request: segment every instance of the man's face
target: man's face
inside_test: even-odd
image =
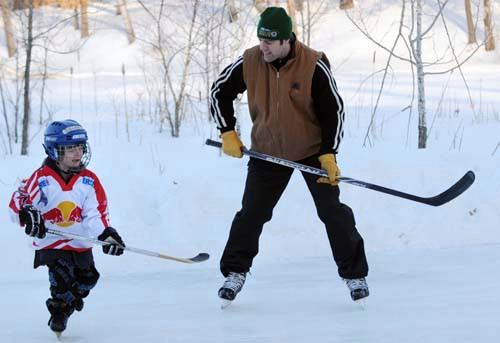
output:
[[[65,171],[71,168],[80,168],[81,160],[83,156],[85,144],[78,144],[74,145],[66,146],[61,147],[62,156],[59,160],[60,168]]]
[[[285,57],[289,51],[289,40],[285,40],[282,44],[280,40],[274,40],[260,39],[260,49],[263,55],[264,60],[269,63],[274,61],[277,59]]]

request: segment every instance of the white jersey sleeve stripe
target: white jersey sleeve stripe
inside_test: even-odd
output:
[[[26,189],[28,194],[29,194],[31,199],[33,198],[33,194],[38,190],[38,183],[39,171],[36,171],[26,183],[25,189]]]
[[[337,115],[338,123],[335,131],[334,142],[333,150],[337,150],[341,140],[343,136],[343,124],[345,117],[344,109],[343,107],[343,103],[338,93],[337,87],[330,70],[322,60],[318,60],[317,64],[327,77],[329,81],[330,89],[332,93],[335,98],[338,105],[338,109],[336,115]]]
[[[227,124],[221,112],[217,98],[217,94],[220,90],[220,85],[227,81],[231,74],[233,70],[243,62],[243,56],[239,56],[237,60],[226,68],[215,82],[212,88],[211,93],[211,106],[214,119],[219,129],[223,128],[227,126]]]

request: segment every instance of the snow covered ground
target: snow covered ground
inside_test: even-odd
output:
[[[173,268],[169,266],[150,273],[131,267],[128,272],[115,272],[113,267],[101,268],[102,276],[100,283],[86,303],[84,311],[73,316],[63,338],[64,342],[345,342],[497,342],[500,301],[497,294],[500,283],[496,269],[500,262],[499,244],[452,249],[426,250],[415,252],[401,252],[369,253],[371,268],[370,284],[372,293],[364,307],[351,301],[345,286],[336,276],[330,257],[305,257],[260,258],[237,301],[229,308],[221,311],[216,291],[220,284],[215,260],[205,265]],[[2,303],[0,341],[5,342],[53,342],[55,337],[46,326],[46,310],[42,304],[47,296],[47,283],[42,272],[36,279],[31,271],[23,277],[2,280],[0,298]],[[127,264],[140,257],[124,256],[112,264]]]
[[[82,312],[72,316],[62,341],[71,342],[433,342],[498,342],[500,266],[500,151],[493,152],[500,140],[499,95],[500,58],[497,52],[477,54],[463,69],[480,117],[474,118],[464,84],[459,74],[428,78],[429,122],[433,123],[427,150],[416,150],[416,117],[411,118],[410,143],[406,144],[408,112],[403,110],[408,104],[411,75],[400,63],[388,83],[377,118],[376,137],[372,146],[362,146],[379,78],[361,83],[369,74],[385,64],[381,57],[374,66],[371,59],[374,48],[353,29],[341,11],[335,11],[320,24],[314,45],[326,51],[334,65],[336,81],[347,105],[346,131],[338,161],[344,175],[423,196],[431,196],[443,191],[469,170],[476,172],[476,182],[460,197],[439,208],[430,207],[350,185],[341,185],[342,200],[354,209],[358,229],[364,237],[370,267],[369,282],[371,294],[364,307],[351,301],[346,287],[338,278],[326,237],[302,178],[295,174],[261,237],[261,249],[244,289],[232,306],[222,312],[216,293],[223,280],[217,266],[234,213],[239,209],[245,176],[246,159],[232,159],[203,144],[206,138],[218,138],[214,127],[199,118],[188,118],[179,138],[173,139],[147,122],[134,118],[131,123],[131,142],[126,139],[121,118],[117,134],[113,114],[121,106],[122,82],[117,57],[131,70],[127,80],[130,90],[141,86],[140,69],[136,65],[138,46],[127,47],[123,33],[102,30],[83,47],[73,83],[72,116],[87,128],[93,152],[90,168],[100,177],[109,198],[111,220],[128,245],[188,258],[199,252],[211,253],[210,261],[191,266],[129,253],[119,257],[104,256],[95,248],[96,262],[102,276]],[[46,269],[33,270],[29,239],[7,219],[7,211],[0,211],[2,227],[0,289],[0,342],[50,342],[56,339],[47,326],[48,315],[43,302],[49,295]],[[0,197],[5,209],[16,183],[39,165],[44,155],[41,145],[43,129],[34,125],[29,157],[0,155]],[[58,108],[55,119],[63,119],[69,111],[69,79],[51,80],[49,100]],[[249,142],[250,121],[242,110],[241,125],[244,142]],[[380,18],[393,18],[397,2],[388,0]],[[95,115],[93,70],[97,70],[99,114]],[[69,56],[60,59],[61,68],[76,62]],[[452,6],[448,15],[455,20],[460,9]],[[457,20],[451,27],[459,31],[465,25]]]

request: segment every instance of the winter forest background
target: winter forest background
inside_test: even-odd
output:
[[[93,156],[89,167],[100,177],[108,195],[111,220],[129,245],[186,257],[209,251],[211,260],[193,267],[132,254],[114,258],[95,253],[102,279],[87,301],[85,311],[72,317],[64,337],[67,341],[238,342],[448,342],[498,342],[500,238],[500,80],[500,3],[496,0],[343,0],[197,0],[17,1],[1,0],[0,78],[0,194],[5,210],[0,212],[2,268],[0,276],[0,342],[33,342],[54,341],[43,304],[49,293],[45,269],[33,270],[29,239],[7,218],[7,202],[20,179],[29,175],[43,160],[42,134],[48,122],[72,117],[88,129]],[[268,5],[284,6],[293,17],[297,38],[328,55],[336,82],[346,106],[345,132],[338,159],[343,175],[424,196],[435,195],[450,186],[468,170],[476,172],[476,182],[462,196],[441,207],[434,208],[349,185],[341,185],[342,200],[354,209],[358,228],[364,238],[370,265],[369,284],[372,292],[365,307],[352,303],[336,272],[324,231],[301,176],[295,175],[263,232],[259,254],[243,291],[231,308],[221,312],[216,292],[222,281],[217,265],[235,212],[239,209],[245,178],[246,159],[235,160],[203,144],[206,138],[218,139],[218,133],[209,114],[209,88],[222,69],[249,47],[259,43],[254,33],[259,14]],[[244,95],[234,102],[242,140],[248,145],[251,125]]]

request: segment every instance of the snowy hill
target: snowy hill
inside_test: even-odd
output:
[[[259,256],[242,292],[233,306],[221,312],[216,293],[222,282],[218,264],[234,213],[239,210],[246,172],[246,159],[237,160],[221,155],[216,149],[203,145],[206,138],[217,139],[218,133],[204,111],[187,117],[178,139],[139,114],[142,105],[138,94],[144,86],[141,64],[145,51],[138,42],[128,46],[120,17],[115,16],[112,2],[92,7],[94,32],[78,54],[51,56],[54,76],[50,79],[48,99],[57,120],[70,115],[88,128],[93,154],[89,168],[99,175],[109,199],[111,221],[129,245],[187,258],[199,252],[211,253],[210,261],[197,265],[185,265],[133,254],[115,258],[103,255],[97,247],[94,254],[101,279],[86,303],[85,310],[72,316],[63,342],[309,342],[498,342],[497,323],[500,305],[496,292],[500,285],[496,266],[500,263],[500,149],[494,150],[500,140],[500,82],[500,55],[480,50],[462,69],[475,105],[473,110],[461,74],[429,76],[427,82],[429,134],[429,149],[416,150],[416,113],[409,117],[412,75],[405,63],[395,63],[380,102],[372,145],[362,146],[382,76],[368,77],[385,66],[387,56],[355,29],[342,11],[334,8],[316,26],[311,46],[324,51],[332,62],[335,78],[347,106],[345,135],[338,161],[344,175],[423,196],[433,196],[451,185],[470,169],[476,174],[476,181],[464,195],[441,207],[434,208],[349,185],[341,185],[341,200],[353,208],[358,228],[365,241],[370,268],[368,282],[372,293],[364,307],[351,302],[346,286],[338,278],[323,226],[317,217],[312,200],[301,177],[295,174],[262,234]],[[7,155],[5,146],[0,147],[0,194],[5,210],[0,212],[2,268],[0,279],[0,342],[47,342],[56,340],[46,325],[48,317],[43,301],[49,296],[46,269],[32,270],[33,253],[22,230],[11,224],[5,209],[19,179],[28,175],[43,159],[43,127],[33,121],[30,156]],[[398,20],[399,0],[362,1],[372,32],[380,37]],[[462,2],[451,2],[444,13],[457,44],[466,38]],[[126,68],[127,101],[131,114],[129,142],[124,130],[122,63]],[[241,106],[240,120],[244,143],[249,141],[250,123],[245,106]],[[130,12],[139,21],[147,17],[139,5],[131,1]],[[446,46],[446,41],[436,33],[436,46]],[[494,3],[494,18],[499,18],[500,8]],[[5,46],[2,35],[0,43],[5,62]],[[251,35],[248,46],[258,43]],[[9,88],[14,83],[7,77]]]

